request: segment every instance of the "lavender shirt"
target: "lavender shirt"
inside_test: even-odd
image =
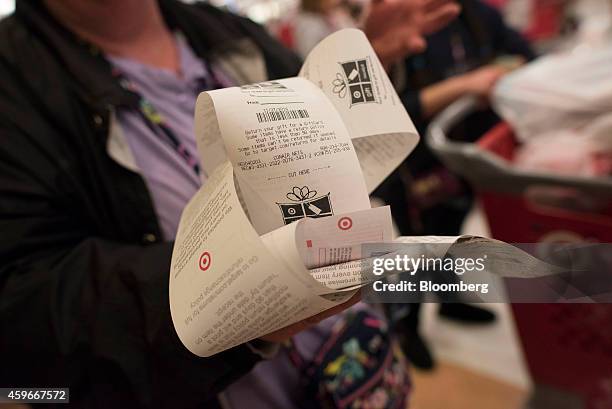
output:
[[[119,110],[117,116],[136,163],[139,167],[149,189],[164,238],[170,240],[175,237],[182,209],[199,188],[201,184],[200,178],[195,172],[170,144],[154,133],[143,120],[139,114],[130,110]],[[193,120],[195,103],[199,92],[204,90],[205,81],[209,74],[205,66],[194,54],[182,38],[177,37],[181,75],[179,76],[170,71],[149,66],[129,59],[109,55],[110,62],[135,86],[138,93],[148,100],[165,119],[167,125],[194,158],[198,158],[196,143],[193,131]]]
[[[151,131],[138,114],[128,110],[120,110],[117,115],[126,139],[149,190],[165,239],[175,238],[181,211],[200,186],[200,180],[193,170],[173,148]],[[193,117],[196,98],[209,74],[206,68],[181,37],[176,37],[180,55],[180,77],[169,71],[145,65],[129,59],[110,56],[109,60],[135,85],[139,93],[147,99],[165,119],[166,123],[194,157],[198,157],[193,129]],[[246,408],[253,409],[296,409],[299,383],[298,373],[282,350],[275,358],[260,363],[248,374],[226,389],[222,397],[222,402],[227,408],[238,409]],[[327,336],[338,317],[331,317],[310,330],[305,331],[294,337],[294,342],[305,359],[311,358]],[[215,69],[215,77],[227,86],[232,86],[231,80]]]

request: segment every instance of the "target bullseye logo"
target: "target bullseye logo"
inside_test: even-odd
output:
[[[199,259],[199,269],[202,271],[206,271],[210,268],[211,264],[211,257],[210,252],[207,251],[203,252]]]
[[[348,230],[352,227],[353,223],[351,218],[349,217],[343,217],[338,220],[338,228],[342,230]]]

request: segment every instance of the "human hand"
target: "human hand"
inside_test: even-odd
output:
[[[418,5],[419,14],[416,19],[416,23],[419,24],[419,30],[422,35],[427,35],[432,34],[442,29],[458,16],[461,10],[461,8],[455,0],[420,0],[421,5]]]
[[[466,92],[488,99],[489,98],[496,83],[503,76],[508,73],[507,69],[498,65],[487,65],[465,74],[464,74],[462,79]]]
[[[364,31],[368,37],[383,66],[387,68],[408,55],[422,52],[426,46],[426,42],[423,36],[431,33],[441,28],[457,16],[460,11],[459,5],[453,0],[372,0],[363,25]]]
[[[361,292],[359,291],[347,301],[306,319],[290,325],[268,334],[261,337],[259,339],[270,342],[283,342],[300,332],[305,330],[317,324],[323,320],[339,313],[349,308],[361,300]]]

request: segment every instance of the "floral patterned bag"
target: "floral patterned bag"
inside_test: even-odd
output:
[[[365,311],[360,311],[352,315],[348,315],[335,326],[331,335],[321,347],[311,362],[305,362],[293,344],[289,347],[289,356],[292,362],[302,373],[304,395],[300,401],[303,409],[385,409],[406,408],[411,385],[406,360],[390,335],[386,322]]]

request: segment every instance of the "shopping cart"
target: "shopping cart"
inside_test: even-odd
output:
[[[426,138],[428,144],[449,169],[463,176],[473,187],[486,216],[493,237],[508,242],[520,243],[589,242],[612,243],[612,182],[608,180],[521,171],[511,166],[511,161],[518,145],[511,128],[505,123],[499,124],[473,144],[449,140],[447,136],[454,126],[476,109],[478,100],[468,97],[456,102],[443,111],[431,124]],[[535,387],[531,408],[561,409],[565,408],[612,409],[612,304],[513,304],[512,308],[526,359]]]

